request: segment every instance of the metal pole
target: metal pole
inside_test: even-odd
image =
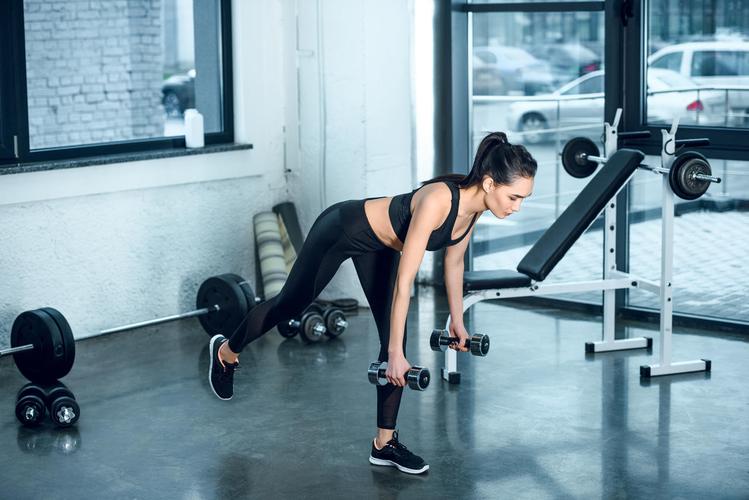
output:
[[[98,333],[102,334],[106,334],[118,332],[135,329],[147,326],[155,325],[180,319],[204,315],[213,312],[221,310],[217,304],[212,307],[195,310],[189,312],[145,321],[103,330]]]
[[[0,350],[0,357],[34,349],[36,347],[32,344],[28,344],[28,345],[21,346],[7,349],[3,350]]]

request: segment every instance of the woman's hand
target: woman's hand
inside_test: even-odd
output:
[[[392,384],[399,387],[405,387],[406,383],[406,373],[410,370],[411,366],[402,352],[400,353],[391,353],[388,357],[388,364],[386,372],[386,379]]]
[[[451,337],[455,337],[459,339],[458,342],[449,344],[449,348],[459,351],[464,352],[468,352],[469,348],[467,342],[470,338],[468,333],[463,324],[456,324],[451,321],[449,327],[449,333]]]

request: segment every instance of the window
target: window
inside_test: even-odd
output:
[[[698,51],[693,54],[692,69],[692,75],[697,77],[728,76],[749,76],[749,52],[725,51]]]
[[[683,52],[672,52],[659,57],[654,59],[654,60],[650,65],[651,68],[667,69],[678,73],[681,69],[682,60]]]
[[[230,142],[234,139],[231,108],[229,0],[197,2],[190,0],[125,0],[114,2],[61,2],[54,0],[22,0],[23,9],[8,18],[22,34],[22,40],[0,39],[4,53],[22,53],[22,61],[3,65],[3,81],[7,79],[22,98],[18,110],[22,116],[12,133],[20,145],[18,157],[9,161],[30,161],[180,146],[184,144],[183,112],[193,107],[203,114],[207,143]],[[2,108],[1,126],[10,112]],[[23,51],[13,44],[23,43]]]

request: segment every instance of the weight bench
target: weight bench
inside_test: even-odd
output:
[[[613,154],[573,201],[532,247],[517,266],[517,271],[509,270],[476,271],[464,273],[464,312],[477,303],[485,300],[603,290],[603,340],[586,343],[586,352],[597,352],[652,347],[652,339],[647,337],[614,340],[615,314],[615,293],[617,289],[639,288],[660,295],[660,332],[661,364],[641,367],[641,376],[646,377],[695,371],[710,371],[710,360],[701,360],[676,363],[671,362],[672,289],[673,231],[674,202],[667,175],[663,175],[663,197],[661,271],[661,283],[639,278],[616,269],[615,214],[617,193],[626,185],[642,162],[644,155],[637,150],[623,149]],[[595,220],[604,210],[604,245],[605,249],[603,279],[568,283],[543,283],[545,279],[570,248]],[[457,369],[457,353],[453,350],[446,350],[442,378],[451,383],[460,383],[460,374]],[[616,143],[607,141],[608,149],[616,149]],[[446,328],[451,320],[448,316]]]

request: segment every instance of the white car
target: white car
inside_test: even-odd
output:
[[[581,135],[599,136],[604,115],[604,70],[598,70],[585,75],[561,87],[548,96],[520,99],[509,106],[508,124],[509,130],[520,132],[520,142],[532,144],[556,138],[557,128],[562,138]],[[648,123],[659,124],[670,124],[678,115],[681,124],[718,125],[723,123],[725,116],[723,92],[713,91],[698,91],[696,83],[672,71],[652,68],[648,73],[648,98],[647,103]]]
[[[741,39],[734,40],[708,41],[681,43],[664,47],[648,57],[649,68],[673,70],[689,78],[701,86],[720,89],[726,87],[746,87],[746,90],[724,90],[724,99],[728,102],[730,110],[725,126],[749,126],[749,42]]]

